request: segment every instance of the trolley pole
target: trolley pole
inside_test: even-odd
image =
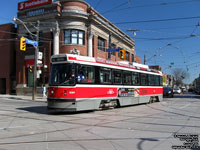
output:
[[[39,45],[39,30],[40,22],[38,19],[37,24],[37,29],[36,38],[36,42],[38,42],[38,45],[34,46],[35,48],[34,64],[33,81],[33,85],[32,94],[32,100],[35,100],[37,95],[37,69],[38,59]]]

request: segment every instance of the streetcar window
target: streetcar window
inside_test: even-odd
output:
[[[132,85],[139,85],[139,73],[132,73]]]
[[[150,86],[154,86],[155,84],[155,76],[153,75],[148,75],[148,79],[149,83]]]
[[[160,86],[164,85],[163,84],[163,79],[160,75]]]
[[[111,84],[111,69],[105,68],[101,68],[100,71],[100,83],[107,84]]]
[[[131,72],[123,72],[123,84],[127,85],[131,85]]]
[[[148,81],[147,74],[145,74],[141,73],[141,85],[144,86],[148,85]]]
[[[155,85],[158,86],[160,85],[159,81],[160,82],[159,80],[159,76],[155,76]]]
[[[74,65],[70,64],[54,64],[53,66],[52,64],[51,71],[50,81],[49,84],[52,85],[57,85],[61,86],[74,85],[75,83],[75,69]]]
[[[113,73],[113,83],[116,84],[121,84],[122,82],[122,76],[121,71],[114,70]]]
[[[94,71],[94,67],[90,66],[84,66],[80,65],[82,66],[78,66],[78,73],[77,82],[80,83],[94,83],[95,79]]]

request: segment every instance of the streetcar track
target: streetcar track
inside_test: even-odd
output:
[[[33,141],[19,142],[14,142],[0,143],[0,146],[5,145],[12,145],[27,144],[31,144],[46,143],[53,143],[68,142],[79,142],[94,141],[115,141],[130,140],[138,140],[138,138],[132,138],[128,137],[130,138],[103,138],[101,139],[97,138],[89,139],[91,138],[87,139],[68,139],[64,140],[66,139],[60,140],[61,139],[57,140],[46,140],[48,141],[44,140]]]
[[[74,130],[82,128],[86,128],[91,127],[90,130],[93,128],[97,127],[114,129],[121,130],[140,131],[145,132],[147,131],[157,133],[167,133],[172,134],[175,132],[156,130],[150,130],[146,128],[147,129],[139,129],[134,127],[132,128],[126,128],[114,127],[106,125],[107,124],[132,120],[143,118],[141,119],[150,118],[158,119],[158,117],[151,117],[157,115],[160,113],[149,114],[151,115],[133,116],[125,114],[122,115],[118,113],[113,114],[109,114],[109,115],[103,112],[99,117],[88,117],[90,118],[84,117],[82,117],[72,116],[77,118],[75,119],[64,121],[56,121],[48,119],[42,119],[30,117],[24,117],[20,116],[10,115],[3,114],[4,116],[20,118],[26,119],[30,119],[43,121],[47,121],[48,122],[44,124],[55,123],[67,123],[76,125],[80,125],[79,127],[69,128],[60,130],[56,130],[44,132],[36,133],[32,134],[16,135],[18,136],[4,137],[0,138],[0,139],[4,140],[7,139],[16,138],[27,137],[36,135],[47,134],[57,132],[62,132],[70,130]],[[100,117],[104,117],[106,118],[109,116],[115,116],[130,117],[132,118],[118,120],[112,121],[108,121],[107,123],[107,119],[104,119],[105,122],[94,124],[80,123],[76,123],[73,121],[78,121],[86,119],[95,119],[100,121],[104,120]],[[169,113],[191,117],[189,116],[178,113],[174,113],[169,111],[164,111],[157,108],[157,109],[148,105],[145,105],[148,107],[157,111],[162,111],[165,113]],[[49,141],[35,141],[21,142],[22,143],[27,144],[35,143],[40,142],[57,142],[57,140],[51,140]],[[0,143],[0,145],[6,145],[19,144],[21,143],[20,142],[15,142],[13,143]],[[62,142],[63,141],[74,141],[72,140],[58,140]],[[91,134],[95,134],[97,137],[98,135],[92,132],[88,132]],[[133,113],[136,113],[140,112],[139,110]],[[134,112],[123,112],[126,113],[132,113]],[[131,138],[124,138],[124,140],[129,139]],[[145,124],[143,122],[139,122],[137,123],[141,123]],[[0,109],[1,110],[6,111],[4,110],[6,109]],[[105,140],[105,138],[103,139],[99,139],[101,140]],[[7,111],[11,111],[13,110],[6,110]],[[87,140],[92,140],[90,139],[84,139]],[[195,117],[198,118],[199,120],[199,117]],[[14,112],[16,112],[16,111],[12,111]],[[162,117],[159,118],[162,119]],[[87,132],[87,131],[88,130],[84,131]],[[184,120],[186,119],[181,119]],[[133,122],[136,123],[138,122]],[[194,126],[189,126],[192,127]],[[92,139],[95,140],[97,139]],[[110,140],[112,139],[107,139]]]

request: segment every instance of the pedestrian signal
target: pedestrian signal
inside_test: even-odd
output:
[[[125,60],[126,58],[126,51],[123,49],[122,48],[119,52],[119,55],[120,59]]]
[[[20,39],[20,50],[22,51],[26,51],[26,38],[22,37]]]

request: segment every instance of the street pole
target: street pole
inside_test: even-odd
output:
[[[37,32],[36,30],[36,34],[34,34],[31,32],[23,21],[15,17],[13,17],[13,21],[16,23],[18,21],[22,24],[31,36],[35,36],[36,38],[36,40],[38,44],[33,46],[35,47],[35,50],[34,65],[33,81],[32,96],[32,100],[35,100],[36,99],[37,91],[36,92],[37,88],[37,66],[38,62],[37,64],[38,59],[39,45],[39,30],[40,22],[38,19],[37,23],[37,27],[34,26],[35,29],[36,27]]]
[[[38,60],[39,44],[39,30],[40,22],[38,19],[37,23],[37,27],[36,40],[38,43],[38,45],[37,46],[33,46],[35,47],[35,51],[34,64],[33,80],[33,84],[32,95],[32,100],[35,100],[37,95],[37,65],[38,63],[37,64]]]

